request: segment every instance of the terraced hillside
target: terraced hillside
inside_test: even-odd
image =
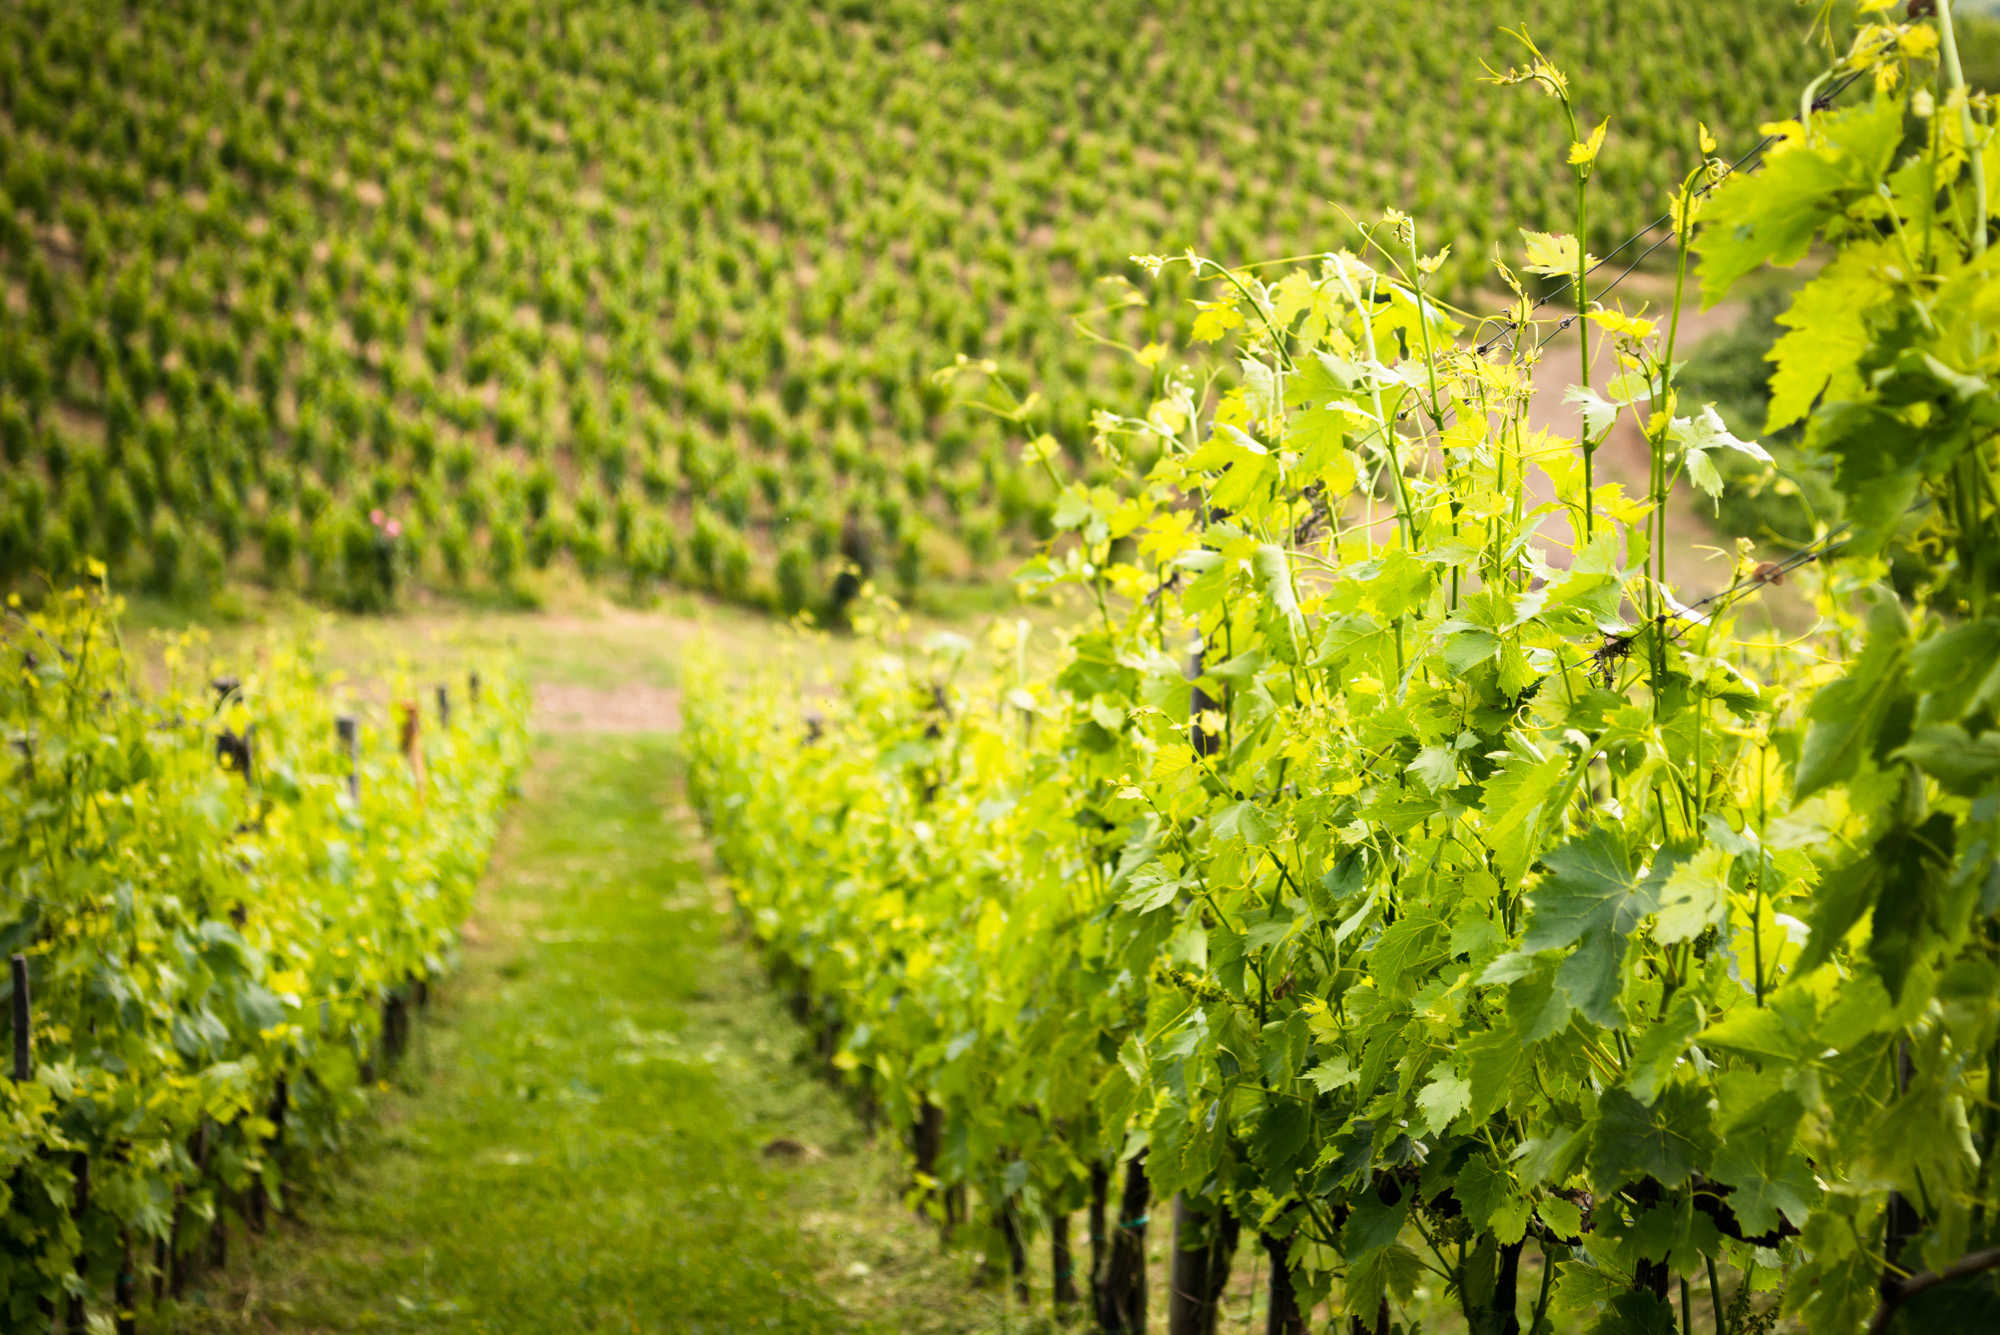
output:
[[[1774,0],[1548,0],[1496,8],[1443,1],[1057,4],[832,3],[461,0],[188,0],[134,7],[102,0],[22,0],[0,9],[0,312],[1,578],[18,582],[91,553],[164,590],[253,577],[356,608],[387,604],[407,582],[506,591],[554,561],[643,587],[668,578],[791,609],[839,599],[849,562],[906,585],[978,568],[1045,519],[1049,500],[993,422],[954,408],[929,373],[961,354],[989,357],[1041,397],[1034,421],[1087,470],[1090,404],[1143,402],[1149,367],[1068,328],[1100,277],[1140,275],[1127,255],[1193,246],[1229,262],[1352,244],[1342,215],[1401,205],[1455,247],[1442,277],[1466,293],[1518,222],[1560,228],[1568,179],[1551,173],[1568,134],[1545,99],[1482,81],[1519,51],[1498,27],[1521,19],[1575,76],[1584,109],[1612,125],[1599,167],[1598,248],[1658,211],[1661,185],[1686,166],[1696,117],[1738,150],[1793,99],[1809,15]],[[1140,344],[1186,326],[1189,290],[1169,280],[1100,326]]]

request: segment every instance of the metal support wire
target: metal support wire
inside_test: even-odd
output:
[[[1551,290],[1533,303],[1523,320],[1508,320],[1500,331],[1475,347],[1476,355],[1483,357],[1502,342],[1519,335],[1528,318],[1574,283],[1574,277],[1566,275]],[[1672,220],[1671,210],[1626,239],[1589,267],[1588,273],[1594,274],[1625,250]],[[1633,260],[1598,293],[1599,299],[1611,292],[1673,236],[1669,234],[1661,237]],[[1729,167],[1725,179],[1754,165],[1780,136],[1771,133]],[[1865,72],[1856,70],[1838,81],[1811,104],[1813,110],[1824,110]],[[1534,349],[1538,351],[1586,314],[1581,310],[1562,318],[1551,332],[1537,341]],[[1719,185],[1719,181],[1701,188],[1696,195],[1705,196]],[[1396,421],[1406,420],[1414,409],[1406,408],[1396,414]],[[1448,424],[1449,416],[1438,421],[1440,429]],[[1447,408],[1447,415],[1455,413],[1455,409]]]
[[[1669,211],[1644,228],[1629,237],[1589,267],[1587,273],[1593,274],[1625,250],[1672,220],[1673,212]],[[1730,166],[1726,179],[1754,165],[1781,136],[1771,133]],[[1865,72],[1856,70],[1837,82],[1812,102],[1812,110],[1823,111]],[[1551,290],[1535,301],[1529,311],[1529,316],[1568,289],[1576,281],[1571,275],[1564,275]],[[1671,237],[1663,237],[1635,260],[1603,290],[1606,294]],[[1478,353],[1482,356],[1519,327],[1510,321],[1507,329],[1478,346]],[[1717,187],[1719,180],[1696,191],[1698,196],[1705,196]],[[1577,317],[1573,316],[1565,319],[1558,327],[1558,333]]]

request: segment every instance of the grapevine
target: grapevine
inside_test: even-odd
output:
[[[1611,375],[1569,391],[1582,427],[1567,439],[1528,426],[1540,336],[1531,279],[1588,272],[1584,238],[1527,229],[1505,317],[1481,322],[1433,289],[1446,254],[1410,216],[1392,211],[1343,249],[1285,268],[1145,256],[1144,267],[1206,285],[1189,337],[1217,350],[1159,366],[1148,411],[1095,415],[1091,443],[1129,486],[1062,484],[1049,548],[1020,572],[1028,590],[1081,589],[1088,611],[1029,672],[1018,626],[913,644],[883,612],[884,651],[853,668],[807,734],[802,691],[749,687],[711,665],[688,700],[693,785],[750,926],[813,1007],[853,1080],[916,1139],[918,1196],[949,1218],[977,1209],[1002,1230],[1090,1205],[1112,1227],[1091,1268],[1096,1319],[1109,1330],[1143,1329],[1146,1291],[1118,1261],[1126,1234],[1175,1221],[1175,1329],[1206,1330],[1236,1229],[1272,1259],[1272,1329],[1302,1330],[1315,1310],[1384,1334],[1421,1285],[1439,1285],[1472,1331],[1765,1329],[1782,1316],[1820,1333],[1972,1321],[1994,1309],[2000,1148],[2000,748],[1996,294],[1987,241],[1992,109],[1963,83],[1948,13],[1901,22],[1864,4],[1851,43],[1800,99],[1755,167],[1732,173],[1704,128],[1671,215],[1704,301],[1719,301],[1750,273],[1826,254],[1784,318],[1767,430],[1800,422],[1845,509],[1797,558],[1764,566],[1744,552],[1724,590],[1698,597],[1667,580],[1661,539],[1676,492],[1721,490],[1718,457],[1763,454],[1674,383],[1684,281],[1663,315],[1620,309],[1599,286],[1581,316],[1610,351]],[[1593,475],[1591,453],[1629,415],[1654,454],[1641,495]],[[1805,589],[1818,623],[1798,638],[1754,629],[1745,606],[1779,577]],[[1885,578],[1898,547],[1927,556],[1924,581],[1899,593]],[[1501,82],[1567,86],[1534,46]],[[1569,160],[1581,185],[1603,144],[1581,120]]]
[[[167,647],[160,690],[121,642],[118,602],[93,581],[26,611],[16,598],[5,611],[0,700],[9,769],[0,791],[0,952],[13,956],[9,1029],[16,1065],[0,1083],[1,1318],[10,1331],[46,1327],[51,1311],[78,1330],[86,1308],[129,1316],[142,1297],[179,1296],[192,1270],[219,1253],[231,1224],[261,1227],[318,1155],[338,1145],[401,1044],[411,1009],[448,967],[507,792],[523,758],[525,697],[512,678],[492,672],[424,703],[398,673],[396,717],[343,714],[308,641],[276,637],[232,678],[199,679],[200,645],[184,638]]]
[[[1481,82],[1494,22],[1480,8],[1423,0],[1367,8],[1278,0],[1257,14],[1039,3],[973,12],[941,3],[784,5],[755,0],[661,9],[624,0],[395,4],[284,0],[129,6],[102,0],[30,0],[0,15],[0,450],[0,580],[21,588],[94,555],[131,585],[179,595],[251,580],[356,610],[390,607],[414,584],[506,602],[534,598],[541,571],[565,566],[642,598],[667,580],[742,601],[837,616],[863,577],[904,589],[982,571],[1047,527],[1055,497],[1041,471],[1017,466],[997,425],[956,414],[927,371],[961,353],[1024,368],[1041,388],[1026,420],[1066,446],[1063,474],[1111,480],[1085,446],[1092,402],[1141,402],[1151,371],[1121,351],[1063,339],[1074,294],[1122,271],[1132,235],[1168,234],[1235,264],[1414,191],[1425,232],[1464,237],[1429,285],[1446,296],[1480,284],[1497,217],[1564,228],[1572,183],[1545,179],[1541,152],[1561,133],[1527,102]],[[1804,71],[1797,45],[1808,19],[1785,6],[1625,0],[1612,8],[1564,0],[1539,5],[1545,31],[1576,32],[1576,98],[1592,107],[1644,106],[1594,163],[1593,249],[1603,250],[1693,155],[1664,112],[1698,113],[1742,136]],[[1114,316],[1119,337],[1164,346],[1186,335],[1186,274],[1177,272]],[[1644,63],[1608,58],[1620,28],[1653,34]]]

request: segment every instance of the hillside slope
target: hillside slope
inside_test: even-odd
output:
[[[1341,216],[1399,204],[1456,247],[1445,278],[1464,290],[1517,225],[1561,227],[1564,133],[1545,99],[1481,82],[1518,53],[1499,25],[1524,19],[1612,132],[1599,166],[1601,245],[1650,217],[1703,119],[1739,150],[1799,86],[1807,16],[1788,4],[1681,0],[1549,0],[1497,9],[1426,0],[1359,7],[1309,0],[1234,5],[839,3],[415,0],[190,0],[133,8],[103,0],[29,0],[0,9],[0,384],[7,485],[0,492],[0,581],[97,555],[164,590],[251,576],[357,608],[390,603],[403,581],[504,588],[556,559],[646,585],[666,577],[792,608],[824,601],[847,561],[905,583],[978,565],[1044,514],[1043,492],[1016,467],[998,426],[954,409],[928,374],[961,353],[988,356],[1043,395],[1039,421],[1088,469],[1089,405],[1142,401],[1149,371],[1067,328],[1098,276],[1135,275],[1127,255],[1190,246],[1233,262],[1351,244]],[[1165,282],[1118,332],[1169,341],[1189,317],[1186,286]]]

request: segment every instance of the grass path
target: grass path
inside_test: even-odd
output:
[[[563,615],[334,618],[317,623],[331,663],[365,683],[412,654],[442,681],[504,650],[538,688],[538,749],[467,930],[462,960],[416,1025],[412,1052],[381,1096],[371,1130],[329,1159],[266,1237],[231,1247],[229,1268],[198,1280],[186,1309],[147,1324],[150,1335],[220,1335],[229,1332],[784,1332],[1047,1335],[1051,1274],[1045,1241],[1029,1248],[1032,1312],[1014,1306],[978,1251],[990,1238],[968,1227],[951,1253],[899,1203],[907,1180],[896,1145],[873,1141],[845,1100],[822,1079],[808,1038],[767,987],[679,797],[680,760],[672,737],[681,653],[698,637],[732,659],[785,654],[793,642],[775,623],[692,604],[644,612],[598,606]],[[1247,1242],[1237,1257],[1219,1335],[1247,1335],[1264,1327],[1262,1252]],[[1164,1331],[1167,1228],[1151,1229],[1149,1330]],[[216,639],[238,651],[263,632],[257,620],[216,628]],[[180,628],[171,608],[150,608],[154,625]],[[836,664],[865,641],[832,643]],[[1446,1312],[1436,1335],[1463,1328]]]
[[[328,1166],[292,1214],[204,1291],[176,1329],[312,1331],[968,1331],[999,1328],[997,1298],[967,1287],[969,1257],[941,1255],[933,1234],[898,1207],[895,1154],[870,1142],[844,1102],[811,1072],[801,1032],[767,992],[702,866],[694,833],[676,800],[677,764],[671,743],[659,737],[546,737],[489,877],[460,968],[425,1016],[374,1133]]]

